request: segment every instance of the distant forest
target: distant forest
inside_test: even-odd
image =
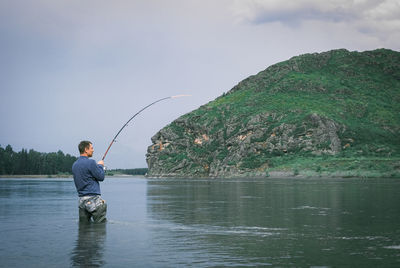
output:
[[[148,173],[148,168],[136,168],[134,169],[115,169],[107,170],[107,175],[117,175],[121,174],[130,175],[146,175],[147,171]]]
[[[19,152],[14,152],[13,148],[9,144],[3,149],[0,144],[0,175],[46,175],[67,174],[71,174],[71,170],[72,164],[76,161],[77,157],[72,156],[68,154],[64,154],[60,149],[58,152],[46,153],[37,152],[32,149],[29,150],[23,149]]]
[[[0,175],[59,175],[72,174],[72,165],[77,159],[77,157],[65,154],[60,150],[58,152],[46,153],[37,152],[32,149],[29,150],[23,149],[19,152],[14,152],[12,145],[7,145],[4,149],[0,144]],[[135,169],[117,169],[107,170],[106,175],[110,176],[123,174],[130,175],[146,175],[148,168],[137,168]]]

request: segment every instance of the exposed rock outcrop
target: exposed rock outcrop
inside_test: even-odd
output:
[[[342,154],[399,154],[400,117],[391,115],[400,113],[400,53],[388,50],[369,51],[361,53],[344,50],[335,50],[323,53],[303,55],[269,67],[264,71],[241,82],[226,94],[190,113],[179,118],[158,132],[151,138],[152,144],[148,147],[147,160],[149,171],[148,175],[155,177],[220,177],[265,176],[276,164],[278,158],[281,162],[290,157],[336,156]]]

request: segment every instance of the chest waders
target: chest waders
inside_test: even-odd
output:
[[[107,221],[106,220],[107,205],[105,201],[105,200],[102,199],[100,195],[95,195],[97,196],[84,196],[79,198],[79,221],[82,222],[90,222],[92,217],[94,222],[98,223]]]

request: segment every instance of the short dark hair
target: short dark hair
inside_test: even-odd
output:
[[[93,143],[89,141],[84,140],[86,141],[81,141],[78,146],[78,147],[80,154],[83,154],[84,153],[86,148],[90,147],[91,146],[89,145]]]

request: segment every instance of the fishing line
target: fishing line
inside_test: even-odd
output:
[[[122,131],[129,123],[129,122],[143,111],[153,105],[164,100],[175,98],[190,96],[191,95],[178,95],[174,96],[171,96],[159,99],[146,106],[140,110],[135,114],[125,123],[112,140],[105,153],[102,159],[103,160],[104,160],[109,150],[115,141],[118,136]]]

